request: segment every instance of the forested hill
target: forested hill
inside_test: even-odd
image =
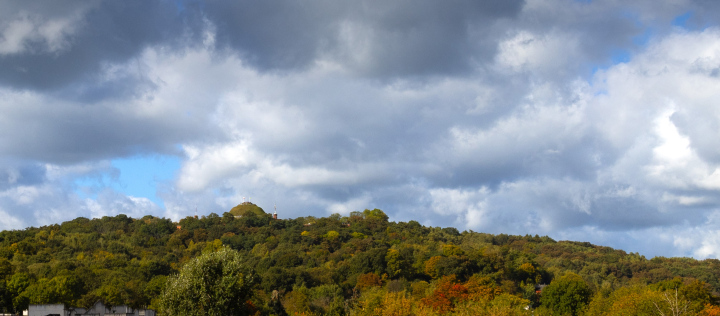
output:
[[[353,213],[347,218],[336,214],[325,218],[306,217],[274,220],[270,215],[249,212],[237,217],[230,213],[182,219],[179,223],[151,216],[135,219],[122,215],[92,219],[81,218],[55,225],[0,232],[0,309],[9,312],[21,310],[33,303],[65,303],[71,306],[88,306],[99,300],[109,304],[156,308],[167,277],[177,272],[185,263],[202,254],[228,246],[240,253],[244,265],[255,274],[251,303],[262,314],[347,314],[391,309],[393,302],[409,302],[413,314],[421,314],[416,308],[424,308],[427,313],[452,312],[471,301],[484,299],[486,303],[502,295],[509,309],[525,304],[549,312],[553,303],[539,296],[535,285],[548,284],[563,277],[567,280],[580,280],[587,288],[586,298],[573,307],[573,314],[582,311],[605,313],[624,297],[679,289],[690,311],[696,312],[713,307],[720,288],[720,261],[713,259],[699,261],[688,258],[646,258],[640,255],[584,242],[556,241],[548,237],[500,235],[459,231],[454,228],[425,227],[415,221],[392,223],[382,211],[376,209]],[[282,311],[268,307],[274,289],[281,295]]]

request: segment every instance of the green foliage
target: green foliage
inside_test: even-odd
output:
[[[75,299],[77,299],[78,290],[81,285],[77,278],[71,275],[59,275],[50,279],[44,278],[39,280],[25,289],[21,295],[28,297],[30,304],[56,304],[60,303],[69,304],[73,304]]]
[[[0,312],[16,312],[25,309],[32,302],[63,302],[80,307],[93,305],[98,300],[111,305],[129,304],[134,307],[160,308],[162,296],[180,269],[187,269],[200,258],[233,248],[233,262],[240,262],[243,278],[254,275],[253,283],[243,282],[240,303],[244,313],[326,315],[437,315],[443,302],[441,295],[435,297],[435,306],[420,303],[434,293],[455,295],[446,314],[469,315],[526,315],[521,305],[526,303],[535,309],[535,315],[575,313],[584,305],[588,315],[645,315],[670,310],[674,297],[691,314],[707,314],[717,309],[718,299],[713,293],[720,293],[720,260],[710,259],[700,261],[687,258],[646,258],[640,255],[582,242],[556,241],[548,237],[460,232],[455,228],[425,227],[415,221],[394,223],[379,209],[354,212],[347,217],[336,214],[323,218],[310,217],[274,220],[265,213],[249,211],[237,218],[229,212],[181,219],[178,223],[151,216],[135,219],[122,215],[92,219],[80,218],[60,224],[22,230],[0,232]],[[449,277],[468,290],[449,288],[436,292]],[[570,295],[563,306],[550,298]],[[539,295],[535,290],[536,284],[551,284]],[[583,282],[568,286],[568,278]]]
[[[586,282],[578,274],[570,273],[560,278],[555,280],[542,291],[541,302],[543,305],[551,310],[557,315],[579,315],[580,313],[590,301],[591,291]]]
[[[179,274],[170,277],[161,296],[161,308],[166,315],[243,315],[250,314],[246,301],[250,296],[253,279],[247,268],[243,264],[238,252],[225,247],[216,252],[207,253],[187,263],[181,270]]]
[[[383,221],[387,222],[389,218],[382,210],[375,208],[377,209],[369,210],[367,209],[363,211],[363,216],[367,219],[371,219]]]

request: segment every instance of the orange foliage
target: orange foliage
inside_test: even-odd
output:
[[[469,296],[468,288],[461,284],[456,283],[455,275],[451,276],[447,276],[440,279],[436,288],[430,296],[422,299],[423,304],[432,308],[441,313],[444,313],[452,310],[457,303],[468,300]]]
[[[703,309],[699,315],[704,316],[720,316],[720,307],[709,304],[706,304],[704,309]]]
[[[361,290],[368,287],[376,286],[380,286],[382,285],[382,281],[380,277],[376,274],[371,272],[372,273],[363,274],[359,276],[358,276],[357,280],[356,287],[357,288]]]
[[[255,315],[259,313],[259,311],[255,305],[249,300],[247,300],[245,304],[245,308],[246,310],[249,315]]]

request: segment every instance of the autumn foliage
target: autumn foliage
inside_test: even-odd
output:
[[[356,287],[357,289],[362,290],[369,287],[376,286],[380,286],[382,285],[382,281],[380,277],[376,274],[371,272],[372,273],[363,274],[359,276],[358,277]]]
[[[461,303],[469,300],[478,301],[490,301],[497,295],[501,293],[501,290],[494,286],[494,282],[488,278],[479,278],[481,277],[472,278],[468,281],[464,283],[458,282],[455,276],[451,275],[442,278],[438,280],[436,288],[430,296],[422,299],[423,304],[441,313],[445,313],[454,309],[454,307]]]
[[[705,307],[700,314],[700,316],[720,316],[720,308],[719,306],[715,306],[710,304],[706,304]]]
[[[156,309],[163,316],[159,299],[171,280],[197,258],[227,247],[237,252],[237,260],[255,276],[245,284],[242,311],[263,315],[444,315],[653,315],[681,310],[686,315],[720,315],[720,259],[653,258],[584,242],[556,241],[548,237],[461,232],[451,227],[426,227],[415,221],[393,222],[379,209],[319,218],[274,219],[266,214],[247,212],[238,218],[231,213],[183,218],[179,222],[151,216],[135,219],[122,215],[97,219],[82,218],[56,225],[0,232],[0,313],[15,313],[34,303],[62,303],[79,307],[91,305],[100,300],[109,304]]]

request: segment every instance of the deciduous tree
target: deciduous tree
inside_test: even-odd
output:
[[[578,315],[581,311],[590,301],[591,292],[589,286],[578,274],[570,273],[562,277],[553,281],[541,292],[541,304],[550,309],[559,315]]]
[[[224,247],[218,251],[205,254],[187,263],[181,270],[179,274],[168,278],[168,282],[161,298],[161,307],[165,314],[182,316],[187,315],[248,315],[251,311],[247,302],[251,293],[250,288],[253,281],[252,276],[244,266],[238,253],[228,247]]]

